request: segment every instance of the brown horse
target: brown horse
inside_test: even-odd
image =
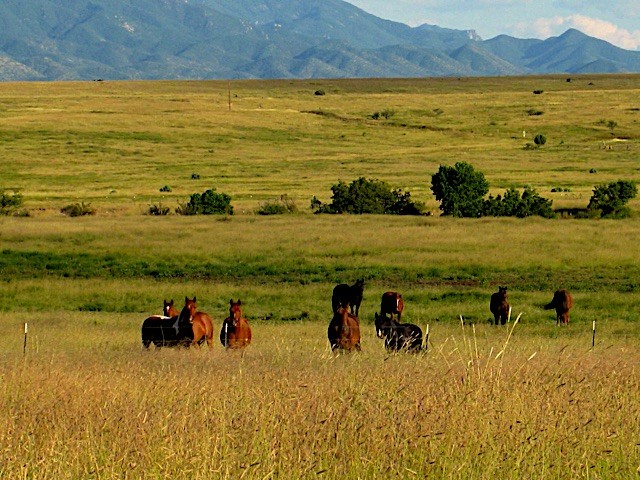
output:
[[[181,313],[174,306],[174,302],[173,298],[169,303],[165,298],[163,309],[163,313],[165,317],[174,317],[179,315]]]
[[[554,294],[552,301],[543,308],[548,309],[556,309],[556,324],[562,323],[567,325],[569,322],[569,312],[573,305],[573,299],[570,293],[564,289],[559,289]]]
[[[359,309],[362,302],[364,289],[364,278],[356,281],[354,285],[349,286],[348,284],[340,284],[335,287],[334,288],[332,296],[332,312],[335,313],[339,307],[349,305],[351,313],[359,317]]]
[[[339,307],[333,316],[328,328],[328,338],[332,351],[335,352],[336,350],[345,351],[361,350],[361,344],[360,327],[358,318],[349,312],[347,304]]]
[[[398,317],[398,322],[400,322],[402,313],[404,307],[404,303],[401,294],[394,292],[388,291],[383,294],[381,300],[381,308],[380,315],[383,316],[389,314],[392,321],[395,313]]]
[[[188,309],[190,313],[190,321],[193,332],[193,342],[190,344],[197,347],[206,340],[209,349],[213,349],[213,320],[207,313],[203,312],[197,311],[197,307],[196,296],[192,300],[185,296],[185,309]]]
[[[500,324],[505,325],[507,322],[509,316],[510,306],[507,293],[507,287],[499,286],[499,291],[492,294],[490,298],[490,310],[494,317],[494,324],[496,325]]]
[[[243,317],[242,310],[242,304],[240,298],[236,303],[231,298],[230,303],[229,316],[224,320],[220,334],[220,340],[223,346],[228,349],[240,349],[244,348],[250,344],[252,339],[252,333],[247,319]]]

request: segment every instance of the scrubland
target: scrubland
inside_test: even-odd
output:
[[[640,202],[631,202],[632,217],[624,220],[456,219],[439,217],[429,182],[439,165],[465,160],[486,175],[493,194],[530,184],[558,207],[585,207],[594,185],[620,180],[639,181],[640,79],[638,75],[477,79],[183,82],[0,83],[0,189],[21,192],[29,217],[0,217],[0,477],[5,478],[559,478],[636,478],[640,464],[640,329],[638,321]],[[163,298],[181,301],[193,295],[219,328],[231,298],[241,298],[255,338],[244,355],[215,349],[142,351],[139,326],[146,316],[160,313]],[[329,201],[331,184],[361,176],[379,179],[408,190],[434,214],[416,217],[312,215],[307,207],[313,195]],[[332,356],[325,340],[333,285],[365,278],[365,296],[362,308],[363,350],[360,354]],[[373,315],[385,290],[400,290],[407,304],[403,319],[430,329],[428,351],[418,355],[389,355],[373,333]],[[237,214],[229,217],[148,216],[148,206],[160,203],[173,208],[193,194],[212,187],[231,195]],[[576,300],[569,326],[555,327],[554,313],[542,309],[557,287],[569,288]],[[489,294],[507,284],[516,324],[490,326]],[[299,205],[298,214],[266,217],[253,214],[259,204],[285,193]],[[59,209],[73,202],[88,202],[97,209],[94,217],[66,218]],[[538,132],[549,138],[541,149],[524,148]],[[374,111],[394,111],[388,119],[372,120]]]

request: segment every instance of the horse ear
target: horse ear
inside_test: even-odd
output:
[[[185,296],[185,305],[189,300],[188,296]]]
[[[234,299],[230,299],[230,306],[233,306],[234,301],[232,300]]]
[[[237,304],[240,305],[242,305],[242,303],[240,299],[239,298]]]
[[[194,296],[193,301],[195,304],[196,300],[196,296]]]

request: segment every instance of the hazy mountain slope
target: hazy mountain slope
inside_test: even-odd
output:
[[[473,31],[461,31],[426,25],[415,28],[376,17],[342,0],[113,0],[102,2],[94,0],[5,0],[0,3],[0,80],[26,80],[164,78],[255,78],[509,75],[529,73],[576,72],[619,72],[640,71],[640,52],[629,52],[571,29],[563,35],[545,40],[525,40],[502,36],[483,42]]]

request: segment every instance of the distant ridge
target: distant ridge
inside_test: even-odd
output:
[[[112,0],[105,2],[90,0],[31,0],[27,2],[0,2],[0,81],[38,80],[139,79],[292,78],[467,76],[487,76],[560,73],[609,73],[640,72],[640,52],[624,50],[575,30],[544,40],[515,38],[503,35],[484,41],[473,31],[454,30],[431,25],[412,27],[376,17],[342,0],[135,0]]]

